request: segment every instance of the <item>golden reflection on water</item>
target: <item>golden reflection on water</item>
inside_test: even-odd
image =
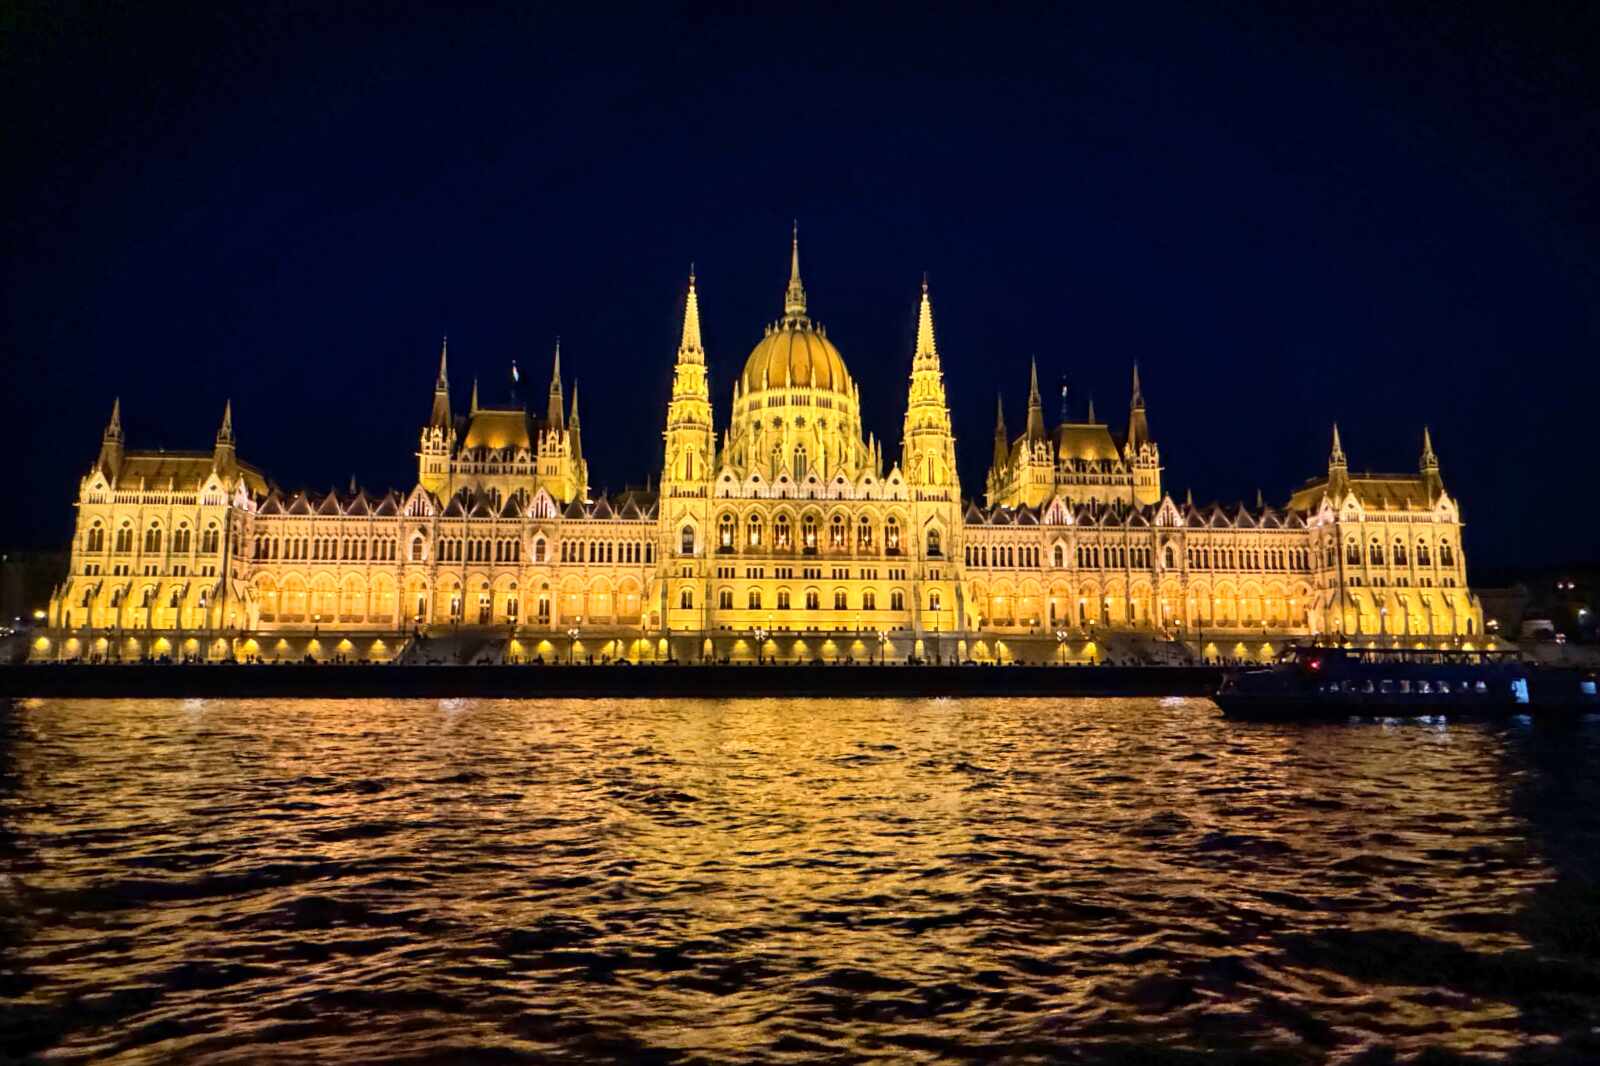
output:
[[[1205,700],[889,700],[885,701],[28,701],[9,719],[0,820],[16,862],[6,903],[23,1033],[9,1046],[69,1060],[288,1057],[386,1058],[429,1048],[437,1057],[618,1058],[682,1055],[766,1061],[1123,1055],[1141,1046],[1282,1052],[1311,1062],[1369,1047],[1503,1053],[1553,1027],[1495,973],[1540,978],[1519,913],[1557,874],[1515,798],[1523,740],[1483,725],[1274,727],[1227,724]]]

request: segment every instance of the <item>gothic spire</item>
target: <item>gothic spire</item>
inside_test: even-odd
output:
[[[1332,445],[1329,460],[1329,469],[1338,468],[1343,469],[1347,468],[1347,459],[1342,444],[1338,426],[1335,421],[1332,428]]]
[[[578,404],[578,383],[575,378],[573,388],[569,426],[571,449],[571,456],[575,463],[582,463],[581,435]]]
[[[120,397],[115,397],[113,407],[104,435],[104,439],[121,441],[123,434],[120,413]]]
[[[919,360],[930,358],[936,359],[938,355],[936,346],[927,276],[925,272],[922,284],[916,345],[914,359]]]
[[[704,362],[695,272],[691,264],[679,356],[679,362]]]
[[[1037,363],[1035,358],[1030,360],[1030,383],[1026,434],[1030,441],[1043,440],[1046,435],[1041,396],[1038,382]]]
[[[997,417],[995,429],[993,464],[993,470],[998,471],[1006,465],[1009,459],[1009,445],[1008,434],[1005,421],[1003,395],[997,393]]]
[[[428,427],[448,428],[452,420],[450,407],[447,368],[447,348],[448,342],[447,337],[442,341],[439,370],[436,382],[432,409]]]
[[[1087,407],[1087,423],[1094,424],[1096,420],[1093,396],[1090,394]]]
[[[1437,472],[1439,465],[1438,458],[1434,451],[1429,428],[1425,426],[1423,434],[1423,448],[1420,461],[1420,467],[1423,472]]]
[[[225,442],[231,445],[234,441],[231,408],[231,398],[225,402],[225,408],[216,441],[219,445]]]
[[[479,407],[478,384],[478,380],[474,376],[472,387],[469,409],[469,414],[474,415],[478,412]]]
[[[791,259],[791,275],[785,297],[785,308],[786,316],[792,318],[804,318],[806,313],[806,296],[800,275],[798,249],[798,225],[796,220],[792,232]]]
[[[550,429],[564,429],[563,397],[560,370],[560,341],[556,337],[553,368],[549,391],[546,420]]]
[[[1132,379],[1129,422],[1128,445],[1130,450],[1150,441],[1150,436],[1143,394],[1137,362],[1132,366]]]
[[[1132,367],[1132,383],[1130,407],[1135,408],[1144,408],[1144,403],[1138,365],[1135,361]]]

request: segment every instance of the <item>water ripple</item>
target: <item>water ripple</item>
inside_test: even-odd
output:
[[[0,709],[0,1059],[122,1063],[373,1062],[1189,1062],[1592,1061],[1600,1057],[1600,774],[1600,724],[1245,726],[1224,722],[1206,701],[455,701],[30,701]]]

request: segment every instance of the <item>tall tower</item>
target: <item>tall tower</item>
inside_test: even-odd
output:
[[[1040,506],[1050,498],[1055,488],[1055,450],[1045,425],[1042,398],[1038,382],[1037,363],[1035,359],[1030,361],[1030,379],[1027,423],[1023,446],[1022,464],[1019,471],[1021,478],[1017,503],[1031,507]]]
[[[714,473],[715,440],[705,357],[702,340],[695,275],[691,267],[680,344],[678,351],[664,434],[665,448],[660,482],[662,497],[704,496]]]
[[[424,490],[438,496],[445,495],[450,482],[450,464],[456,441],[456,432],[450,403],[447,366],[447,337],[442,343],[439,368],[429,422],[422,430],[419,453],[419,483]]]
[[[1138,365],[1133,363],[1128,435],[1125,451],[1125,458],[1133,474],[1133,503],[1137,506],[1157,505],[1161,498],[1160,463],[1159,450],[1150,434]]]
[[[925,277],[922,286],[917,335],[903,431],[901,467],[907,482],[922,494],[959,500],[959,487],[952,430],[940,360],[936,346],[928,284]]]
[[[986,502],[992,507],[1004,501],[1011,481],[1009,434],[1005,423],[1003,394],[997,394],[997,413],[991,462],[986,481]]]
[[[588,489],[586,465],[582,459],[575,384],[570,415],[564,408],[560,344],[557,338],[553,359],[552,378],[549,386],[546,415],[539,429],[536,442],[536,483],[562,504],[570,503],[574,498],[587,496]]]

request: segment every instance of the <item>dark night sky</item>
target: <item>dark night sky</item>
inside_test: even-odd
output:
[[[1,16],[4,107],[4,417],[14,449],[0,514],[0,543],[63,543],[77,480],[93,457],[113,395],[121,394],[131,447],[209,448],[225,397],[233,397],[241,453],[285,486],[412,485],[417,428],[426,417],[441,334],[450,334],[455,399],[464,408],[472,374],[496,397],[514,357],[542,395],[554,335],[581,386],[586,447],[596,490],[654,475],[688,263],[697,262],[720,429],[734,373],[782,304],[789,220],[798,216],[810,303],[861,385],[868,426],[897,446],[921,272],[929,271],[967,491],[981,490],[999,387],[1018,427],[1032,353],[1049,392],[1065,374],[1078,411],[1087,395],[1120,422],[1131,362],[1139,360],[1170,491],[1203,499],[1276,499],[1325,467],[1329,420],[1339,419],[1353,468],[1414,470],[1422,423],[1431,423],[1448,487],[1463,500],[1475,565],[1600,557],[1594,421],[1600,358],[1600,97],[1591,70],[1600,52],[1595,5],[1403,14],[1377,4],[1308,14],[1304,5],[1204,16],[1192,6],[1085,5],[1081,11],[977,16],[917,6],[859,21],[815,11],[761,21],[666,7],[591,21],[532,12],[448,15],[376,7],[150,10],[21,5]]]

